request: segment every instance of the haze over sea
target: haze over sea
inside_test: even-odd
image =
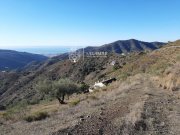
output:
[[[77,50],[78,49],[83,47],[81,46],[58,46],[60,47],[56,46],[51,46],[53,47],[47,46],[49,47],[31,47],[25,48],[27,47],[19,48],[12,48],[9,50],[14,50],[22,52],[27,52],[37,54],[41,54],[47,56],[53,56],[64,53]]]

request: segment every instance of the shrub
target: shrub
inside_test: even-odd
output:
[[[22,100],[22,101],[14,105],[8,106],[6,111],[3,115],[3,118],[7,120],[17,120],[22,119],[25,114],[27,110],[27,104],[28,106],[27,101]]]
[[[14,115],[10,112],[6,112],[2,114],[2,117],[6,120],[10,120],[14,119]]]
[[[80,90],[81,92],[85,92],[88,91],[89,87],[90,86],[85,83],[83,81],[80,85]]]
[[[33,105],[37,104],[41,101],[39,99],[35,98],[34,98],[28,102],[30,103],[28,104]]]
[[[117,69],[122,68],[119,63],[115,63],[114,67],[113,65],[113,70],[119,70]]]
[[[24,121],[25,120],[28,122],[37,121],[42,120],[50,116],[49,115],[47,112],[37,112],[37,113],[24,117]]]

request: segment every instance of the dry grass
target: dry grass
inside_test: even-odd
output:
[[[51,101],[53,102],[39,103],[41,104],[32,105],[22,106],[18,105],[10,108],[5,111],[1,111],[0,114],[0,118],[2,118],[6,120],[17,121],[22,120],[27,118],[32,119],[29,117],[33,116],[35,120],[37,115],[37,119],[41,117],[42,115],[42,118],[44,114],[40,112],[48,112],[50,114],[56,113],[58,111],[59,107],[59,105],[57,101]]]
[[[27,102],[24,101],[20,102],[21,103],[14,105],[16,106],[8,106],[6,110],[2,113],[2,118],[6,120],[17,121],[21,119],[25,116],[26,112],[28,112],[27,103]]]
[[[177,61],[180,61],[180,55],[179,55],[176,57]]]
[[[43,111],[51,113],[58,111],[58,110],[60,106],[57,100],[52,100],[54,101],[39,104],[35,105],[28,106],[30,107],[30,113],[32,114],[38,112]]]
[[[99,98],[95,95],[89,95],[88,98],[92,100],[98,100]]]
[[[117,81],[113,82],[109,85],[108,85],[106,89],[108,90],[112,90],[118,88],[120,84],[120,81]]]
[[[5,111],[0,111],[0,118],[3,118],[3,116],[5,113]]]
[[[80,103],[80,99],[76,98],[78,99],[75,99],[71,100],[68,104],[71,106],[75,106],[79,104]]]
[[[180,63],[176,63],[173,67],[167,69],[162,76],[163,77],[158,77],[158,79],[157,79],[159,82],[160,86],[166,89],[174,91],[178,89],[180,89]]]
[[[144,102],[138,102],[134,105],[133,105],[131,109],[129,114],[125,117],[126,124],[132,123],[131,124],[135,125],[136,122],[140,120],[142,112],[143,112]]]
[[[49,115],[47,112],[41,112],[43,111],[39,112],[29,115],[25,117],[24,116],[24,120],[26,120],[28,122],[37,121],[42,120],[50,116]]]

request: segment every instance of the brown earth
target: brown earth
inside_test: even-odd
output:
[[[110,89],[111,85],[107,91],[102,91],[91,94],[81,95],[75,95],[82,100],[78,105],[71,107],[67,105],[63,106],[60,106],[58,112],[48,118],[44,120],[29,123],[24,121],[12,122],[13,123],[6,122],[2,122],[0,126],[0,134],[12,135],[16,134],[21,135],[27,134],[25,135],[46,135],[50,134],[55,135],[65,135],[69,134],[76,135],[131,135],[150,135],[148,134],[155,135],[161,134],[166,135],[176,135],[180,134],[179,125],[180,115],[180,97],[179,99],[180,94],[179,91],[175,91],[175,93],[171,93],[170,91],[159,88],[150,76],[142,74],[131,77],[124,83],[116,82],[113,84],[114,88]]]

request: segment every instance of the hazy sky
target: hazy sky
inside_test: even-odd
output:
[[[146,41],[166,41],[180,39],[180,0],[0,0],[0,48],[23,47],[57,45],[99,45],[122,39],[127,39],[134,38]]]

